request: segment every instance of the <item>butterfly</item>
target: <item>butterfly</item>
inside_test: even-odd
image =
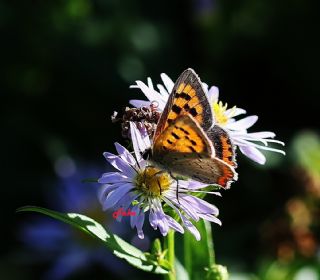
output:
[[[237,180],[235,153],[235,148],[227,132],[215,123],[211,105],[206,94],[201,81],[195,71],[189,68],[182,73],[176,82],[158,122],[156,130],[153,139],[153,143],[151,148],[148,152],[148,159],[157,166],[172,173],[188,177],[204,183],[218,185],[224,188],[229,188],[231,182]]]

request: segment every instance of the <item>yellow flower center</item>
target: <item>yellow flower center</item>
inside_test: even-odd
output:
[[[236,106],[233,107],[231,113],[227,115],[226,113],[227,107],[227,102],[224,106],[223,104],[220,100],[219,102],[214,102],[213,107],[214,116],[217,123],[221,125],[226,125],[228,121],[234,114],[236,107]]]
[[[142,171],[140,171],[137,175],[135,179],[135,185],[148,196],[160,196],[164,193],[163,192],[169,189],[171,182],[171,178],[169,174],[157,168],[153,167],[147,167]]]

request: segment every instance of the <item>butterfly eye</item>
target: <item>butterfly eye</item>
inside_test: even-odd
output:
[[[142,158],[145,160],[149,160],[151,158],[152,152],[150,147],[149,149],[145,150],[142,154]]]

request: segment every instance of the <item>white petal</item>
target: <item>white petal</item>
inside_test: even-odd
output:
[[[195,226],[188,220],[183,216],[182,215],[182,220],[184,225],[195,237],[198,242],[201,238],[201,236],[199,232]]]
[[[214,86],[213,86],[209,89],[208,94],[209,100],[211,104],[217,102],[219,97],[219,91],[218,87]]]
[[[181,232],[179,233],[184,233],[184,230],[182,226],[175,220],[171,217],[167,215],[165,215],[165,219],[166,218],[168,223],[171,228],[172,228],[176,231]]]
[[[247,131],[230,131],[230,135],[232,139],[233,139],[235,144],[240,146],[243,145],[247,145],[245,144],[249,142],[247,141],[259,142],[263,143],[266,146],[268,146],[268,142],[267,139],[261,138],[257,138],[250,135],[252,134],[245,132]]]
[[[206,94],[208,94],[208,84],[203,82],[202,81],[202,86]],[[209,100],[210,100],[210,99],[209,98]]]
[[[275,137],[275,133],[268,131],[261,131],[263,132],[259,132],[249,133],[250,135],[256,138],[273,138]]]
[[[239,148],[242,153],[249,158],[258,163],[262,165],[265,164],[266,160],[265,156],[256,148],[251,146],[240,146]]]
[[[173,203],[171,203],[170,198],[165,196],[163,199],[170,207],[174,209],[179,216],[183,222],[184,226],[197,238],[195,239],[199,241],[201,238],[199,231],[196,228],[187,218],[183,216],[179,210],[175,207]]]
[[[144,234],[142,228],[144,223],[145,217],[145,215],[143,211],[141,209],[140,214],[138,217],[138,222],[137,220],[136,225],[138,236],[140,239],[144,239]]]
[[[117,202],[132,189],[134,188],[134,185],[131,183],[126,183],[109,193],[104,203],[103,208],[104,211],[111,208],[116,205]]]
[[[149,76],[147,79],[148,87],[153,90],[154,90],[154,86],[153,85],[152,80]]]
[[[249,128],[258,120],[258,116],[249,116],[240,120],[238,120],[232,123],[228,123],[227,128],[231,130],[245,130]]]
[[[119,182],[130,182],[131,180],[131,179],[125,176],[119,172],[110,172],[102,174],[102,176],[98,179],[98,183],[105,184],[111,184]]]
[[[145,95],[150,102],[156,101],[157,102],[161,102],[163,98],[158,92],[148,87],[147,85],[140,81],[136,81],[137,86],[138,86]]]
[[[163,85],[159,84],[158,83],[157,87],[161,95],[167,99],[168,99],[169,95],[169,94],[166,90]]]
[[[103,204],[106,198],[106,197],[108,194],[110,192],[118,187],[119,187],[120,184],[114,184],[112,185],[106,184],[102,185],[98,190],[98,198],[101,204]]]
[[[134,100],[130,100],[129,103],[130,104],[135,107],[138,108],[144,107],[148,107],[152,104],[151,103],[150,101],[138,100],[132,99]]]
[[[162,75],[160,75],[163,82],[166,88],[168,93],[171,93],[173,89],[174,85],[174,83],[167,74],[163,73],[160,74]]]
[[[197,212],[201,213],[205,213],[209,214],[218,215],[219,213],[219,212],[218,208],[214,205],[211,204],[206,201],[196,197],[188,195],[182,195],[184,200],[186,200],[189,205],[190,208],[194,208]]]
[[[130,130],[132,142],[135,154],[136,157],[140,167],[142,167],[144,161],[141,155],[141,153],[142,153],[151,147],[151,144],[150,139],[145,129],[146,128],[141,128],[142,130],[144,129],[144,135],[141,134],[140,129],[139,131],[135,123],[134,122],[130,122]]]
[[[228,117],[235,117],[242,114],[246,114],[246,110],[239,108],[234,108],[236,109],[231,108],[229,109],[227,109],[225,113]]]
[[[133,201],[137,199],[137,198],[143,194],[139,193],[138,193],[134,190],[124,196],[119,200],[117,204],[125,210],[123,211],[127,211],[130,206],[131,206],[132,202]],[[138,203],[137,205],[139,205]]]
[[[200,217],[208,221],[213,222],[221,226],[222,224],[220,220],[218,218],[213,215],[210,215],[206,214],[208,215],[202,214],[203,215],[199,214]]]
[[[132,216],[131,215],[130,224],[131,228],[134,228],[136,225],[138,217],[140,213],[140,209],[139,204],[136,204],[136,205],[132,207],[131,211],[136,213],[136,215]]]
[[[191,179],[189,180],[179,180],[178,182],[179,188],[182,187],[182,188],[191,189],[197,189],[204,188],[208,186],[208,184],[203,184],[205,183],[199,182]],[[175,185],[174,187],[176,187]]]
[[[142,160],[141,151],[139,143],[139,140],[137,139],[136,130],[137,130],[136,125],[134,122],[130,122],[130,131],[133,147],[135,155],[136,158],[139,163]]]
[[[115,155],[113,154],[108,152],[104,152],[103,154],[107,161],[114,167],[120,171],[124,173],[124,175],[130,178],[134,177],[135,175],[135,171],[131,165],[120,157],[121,156]]]
[[[172,198],[171,201],[173,201],[176,205],[177,206],[181,209],[189,216],[194,220],[197,221],[199,220],[199,217],[196,212],[192,207],[189,202],[185,201],[182,197],[182,195],[179,195],[179,200],[178,202],[176,198]]]
[[[127,149],[120,144],[116,142],[115,145],[117,151],[119,156],[125,161],[129,163],[130,165],[134,166],[136,164],[136,160],[135,159]]]
[[[264,146],[263,145],[259,145],[255,143],[244,140],[241,140],[241,142],[237,141],[235,141],[235,144],[242,147],[245,146],[255,147],[259,149],[264,150],[271,151],[283,154],[283,155],[287,154],[282,150],[278,149]],[[239,143],[236,143],[237,142]]]

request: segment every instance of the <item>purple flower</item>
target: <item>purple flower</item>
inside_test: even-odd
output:
[[[43,217],[37,217],[23,226],[20,232],[20,238],[25,244],[30,254],[35,253],[35,255],[32,259],[38,261],[45,261],[50,263],[48,271],[45,272],[43,279],[52,280],[60,280],[68,278],[74,273],[87,268],[94,263],[99,264],[116,274],[120,274],[124,275],[128,269],[126,265],[105,248],[101,246],[89,237],[83,236],[68,226],[52,219]],[[116,224],[112,218],[108,219],[100,214],[100,206],[97,200],[97,185],[90,183],[81,183],[82,179],[87,178],[97,178],[100,172],[95,168],[82,168],[78,170],[74,164],[74,172],[69,172],[67,177],[64,173],[59,182],[53,186],[54,194],[50,193],[49,205],[56,210],[64,212],[78,212],[92,217],[107,225],[114,231],[125,233],[124,225]],[[61,176],[61,171],[56,173]]]
[[[125,212],[130,206],[132,211],[136,213],[136,216],[127,217],[130,221],[131,227],[136,228],[139,238],[144,238],[143,226],[146,219],[148,219],[150,224],[154,229],[158,228],[163,236],[167,235],[169,228],[184,234],[184,227],[194,235],[197,240],[200,240],[200,234],[190,220],[197,221],[204,219],[221,225],[220,219],[216,218],[219,213],[217,207],[189,193],[203,192],[212,193],[202,190],[207,185],[191,180],[180,180],[177,182],[167,173],[155,167],[149,166],[146,160],[143,159],[140,152],[150,147],[150,140],[145,130],[142,134],[137,128],[134,123],[130,123],[132,140],[135,153],[135,157],[125,148],[117,142],[115,145],[118,155],[107,152],[103,153],[106,159],[117,171],[104,173],[98,181],[102,185],[99,192],[99,198],[104,210],[116,210],[122,207]],[[171,216],[170,213],[175,212],[179,218],[181,224]],[[164,210],[164,205],[171,210],[166,214]],[[177,183],[179,187],[179,191],[177,194]],[[123,217],[119,216],[118,221]],[[215,194],[220,195],[219,193],[213,192]]]

